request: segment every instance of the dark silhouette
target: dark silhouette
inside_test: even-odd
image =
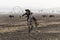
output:
[[[54,15],[50,15],[49,17],[56,17]]]
[[[35,17],[34,17],[29,9],[24,10],[27,12],[21,16],[23,16],[26,15],[27,19],[27,23],[29,31],[29,34],[30,32],[33,28],[32,21],[36,22],[35,23],[36,28],[37,26],[37,21]]]
[[[14,18],[14,16],[13,15],[9,15],[10,18]]]
[[[43,18],[47,17],[47,15],[42,15]]]
[[[22,17],[20,16],[19,16],[20,18]]]

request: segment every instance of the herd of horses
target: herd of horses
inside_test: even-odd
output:
[[[56,17],[53,15],[49,15],[49,17]],[[43,18],[48,16],[46,15],[42,15]]]
[[[9,18],[14,18],[14,15],[9,15]],[[53,15],[49,15],[49,17],[56,17]],[[43,18],[48,16],[46,15],[42,15]],[[21,17],[21,16],[20,15],[20,17]]]
[[[14,18],[14,15],[9,15],[9,18]],[[43,18],[47,17],[47,15],[42,15]],[[49,17],[56,17],[53,15],[49,15]],[[29,34],[31,30],[29,28]],[[20,15],[20,17],[21,17],[21,16]],[[28,26],[29,26],[29,25],[28,24]],[[31,26],[31,25],[30,24],[30,26]]]

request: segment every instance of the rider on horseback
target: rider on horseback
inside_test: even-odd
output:
[[[32,19],[35,23],[36,28],[37,26],[37,22],[35,21],[37,21],[35,17],[33,16],[32,15],[31,11],[28,9],[24,10],[27,12],[21,16],[27,15],[26,16],[27,18],[28,27],[29,29],[29,33],[31,31],[33,27],[32,23]],[[30,27],[31,27],[31,28],[30,29]]]

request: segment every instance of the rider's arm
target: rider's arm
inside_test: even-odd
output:
[[[27,15],[27,13],[26,13],[21,16]]]

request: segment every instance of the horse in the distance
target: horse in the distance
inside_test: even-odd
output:
[[[49,17],[56,17],[54,15],[50,15]]]
[[[47,17],[47,15],[42,15],[43,18]]]
[[[14,18],[14,16],[13,15],[9,15],[9,18]]]

